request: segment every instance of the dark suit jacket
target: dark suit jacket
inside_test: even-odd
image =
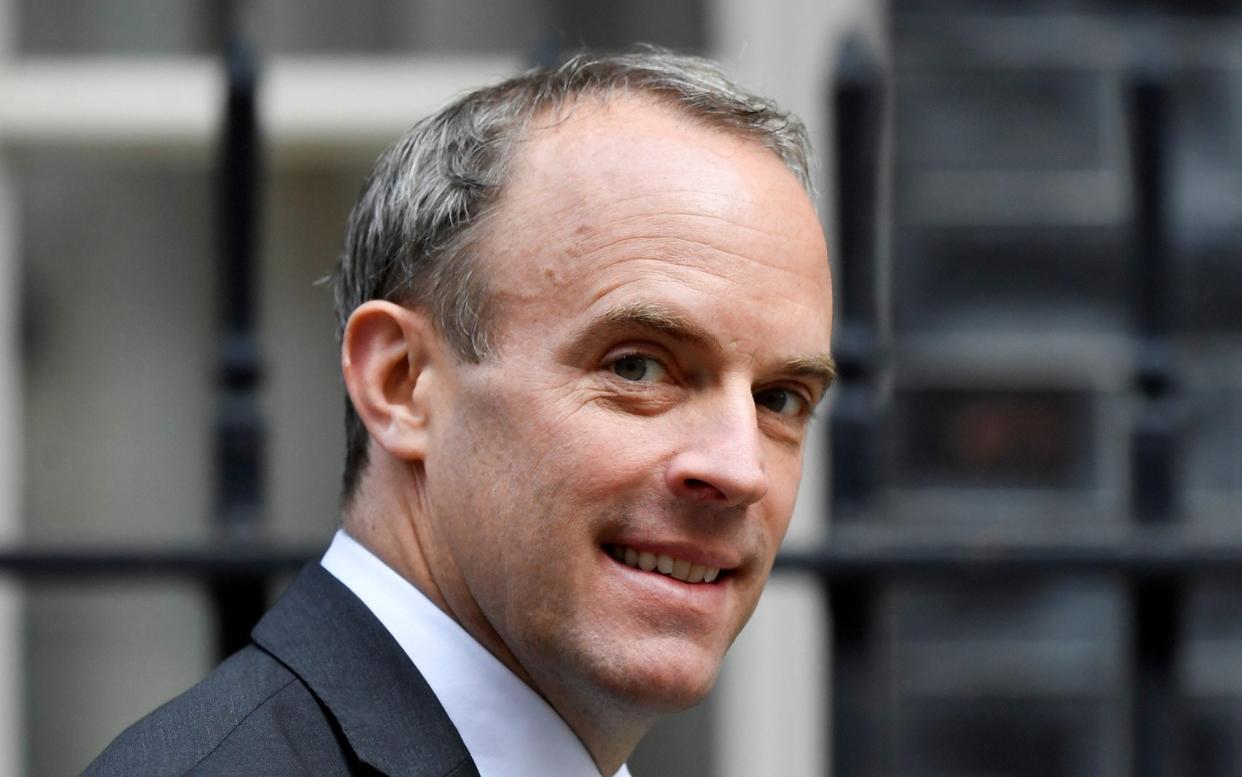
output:
[[[169,777],[185,775],[377,775],[421,777],[478,777],[478,772],[455,728],[409,657],[359,599],[315,561],[300,573],[283,596],[252,631],[252,643],[219,666],[206,679],[126,730],[85,770],[85,777]]]

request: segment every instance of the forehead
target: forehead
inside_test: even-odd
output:
[[[562,115],[537,121],[515,152],[509,179],[483,241],[488,282],[504,320],[548,314],[549,303],[561,319],[603,304],[628,304],[651,295],[673,299],[722,295],[756,314],[800,315],[813,345],[827,350],[830,293],[824,237],[810,201],[796,177],[771,150],[739,134],[706,127],[650,99],[628,98],[580,103]]]
[[[590,206],[622,206],[629,198],[642,198],[652,204],[678,205],[684,200],[724,195],[715,205],[748,205],[765,198],[792,198],[806,207],[785,215],[773,209],[767,216],[790,215],[775,227],[790,227],[812,206],[800,184],[777,155],[752,137],[710,126],[650,97],[637,96],[604,100],[585,99],[557,112],[536,118],[524,138],[518,142],[502,201],[502,210],[543,208],[559,216],[578,215],[588,220],[597,213]]]

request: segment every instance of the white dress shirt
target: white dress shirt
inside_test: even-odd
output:
[[[482,777],[600,777],[600,773],[583,744],[552,707],[420,591],[341,529],[321,560],[321,565],[354,593],[394,637],[428,683],[461,736]],[[631,777],[624,764],[614,777]]]

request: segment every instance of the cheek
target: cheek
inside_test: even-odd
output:
[[[494,568],[507,547],[518,534],[511,525],[513,515],[522,515],[523,497],[518,485],[530,481],[523,469],[522,442],[518,437],[510,414],[504,404],[474,392],[458,390],[448,415],[442,416],[433,433],[434,440],[425,462],[427,513],[435,518],[436,540],[449,550],[466,573],[474,569]]]
[[[764,503],[768,517],[765,524],[768,535],[773,541],[773,552],[784,536],[792,519],[802,472],[802,458],[800,452],[796,455],[784,454],[769,458],[769,475],[771,482],[769,493]]]
[[[531,554],[544,552],[563,540],[567,530],[580,530],[592,506],[597,511],[613,462],[605,438],[583,422],[586,414],[559,411],[554,403],[541,403],[542,395],[529,391],[522,394],[484,383],[464,387],[455,398],[454,409],[427,461],[428,486],[436,496],[431,508],[437,515],[451,514],[452,543],[473,568],[509,574],[529,567]]]
[[[671,436],[662,428],[660,419],[639,417],[610,409],[580,392],[561,391],[550,397],[526,397],[524,401],[508,408],[511,421],[503,431],[511,440],[520,440],[522,448],[518,453],[530,485],[537,485],[550,493],[541,494],[545,498],[555,497],[572,502],[607,502],[608,495],[646,479],[658,466],[661,447]]]

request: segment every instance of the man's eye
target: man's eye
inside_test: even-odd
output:
[[[807,408],[808,403],[801,395],[791,389],[775,388],[762,391],[755,394],[755,400],[757,405],[770,411],[784,416],[795,417],[803,415]]]
[[[612,369],[615,374],[625,380],[637,382],[655,382],[663,379],[665,375],[664,367],[655,359],[640,355],[627,355],[616,359],[612,364]]]

